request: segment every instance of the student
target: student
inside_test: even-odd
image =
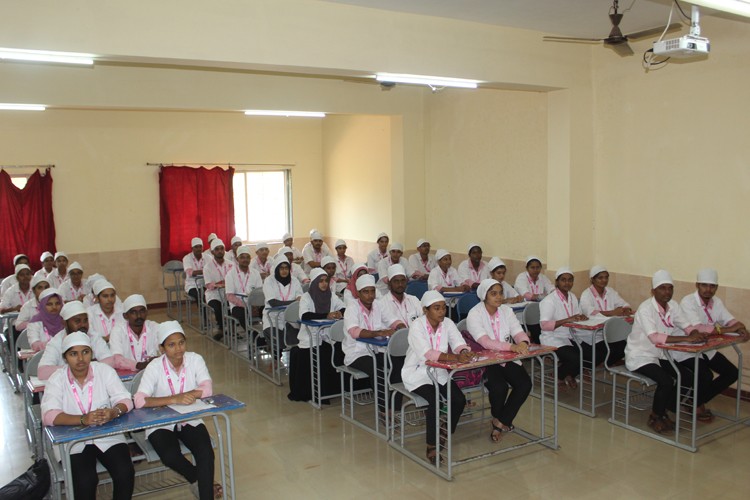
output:
[[[55,265],[55,269],[47,276],[51,287],[59,289],[65,280],[68,279],[67,271],[68,263],[68,257],[64,252],[59,251],[54,254]]]
[[[36,274],[31,280],[30,287],[32,291],[32,297],[22,306],[14,325],[17,330],[22,331],[26,329],[31,318],[37,314],[40,294],[45,290],[49,288],[49,284],[46,278]]]
[[[114,369],[107,365],[92,360],[92,347],[89,337],[83,332],[74,332],[66,336],[61,346],[65,367],[57,371],[46,383],[41,405],[41,410],[44,426],[99,426],[118,418],[131,410],[133,406],[129,392],[124,386]],[[99,477],[96,469],[98,461],[106,468],[112,479],[113,499],[131,499],[134,487],[134,467],[124,434],[113,435],[76,444],[69,450],[75,500],[95,500]]]
[[[62,297],[56,289],[47,288],[39,294],[40,297],[37,312],[28,322],[27,330],[28,340],[31,347],[36,353],[43,350],[52,337],[61,331],[64,327],[64,323],[60,313],[63,303]]]
[[[89,334],[93,337],[101,337],[105,342],[109,342],[110,336],[116,326],[125,324],[122,315],[122,305],[118,303],[115,286],[111,283],[105,280],[99,280],[93,284],[92,290],[97,299],[97,303],[87,309],[88,313]]]
[[[485,273],[486,264],[483,262],[482,257],[483,253],[480,245],[476,243],[471,243],[468,247],[468,254],[469,258],[460,263],[457,270],[462,283],[469,285],[472,289],[476,289],[481,281]]]
[[[93,306],[93,305],[97,303],[96,297],[93,292],[93,286],[96,281],[104,279],[106,282],[106,277],[98,273],[94,273],[87,278],[84,283],[84,291],[85,295],[83,301],[84,307],[89,308]]]
[[[530,341],[511,309],[503,304],[505,300],[501,283],[493,279],[484,279],[477,288],[477,294],[481,302],[471,309],[467,317],[467,328],[474,340],[487,350],[506,351],[522,354],[527,354]],[[502,438],[502,434],[513,431],[513,420],[530,393],[532,386],[530,377],[519,361],[509,363],[492,365],[485,368],[486,386],[488,390],[493,418],[490,439],[498,443]]]
[[[344,303],[350,308],[350,302],[355,302],[358,300],[359,296],[356,286],[357,279],[362,276],[368,274],[368,265],[364,264],[355,264],[351,278],[344,291],[343,296]]]
[[[335,277],[336,281],[335,286],[335,292],[340,295],[347,286],[349,282],[355,264],[352,258],[346,255],[347,245],[345,241],[340,239],[335,242],[335,250],[337,254],[336,259],[336,270]]]
[[[636,312],[632,330],[627,339],[627,346],[625,350],[625,363],[628,370],[640,373],[656,382],[657,386],[653,396],[652,409],[647,425],[660,434],[674,430],[676,423],[667,415],[667,410],[674,411],[676,406],[677,390],[675,383],[676,373],[658,344],[687,342],[698,343],[705,341],[706,335],[694,327],[689,317],[672,298],[674,289],[671,275],[666,270],[659,270],[652,277],[652,297],[641,303]],[[693,384],[693,371],[677,363],[683,385],[687,387]]]
[[[222,303],[220,293],[220,289],[225,287],[225,278],[229,271],[234,267],[233,264],[225,259],[225,248],[224,243],[221,239],[215,238],[211,244],[211,249],[213,258],[206,263],[204,267],[204,278],[206,286],[205,296],[207,304],[213,310],[216,323],[216,331],[213,336],[214,340],[220,341],[223,337],[223,318]]]
[[[252,259],[250,266],[260,274],[262,280],[265,280],[270,275],[271,271],[272,260],[268,258],[270,252],[268,244],[262,242],[256,244],[256,257]]]
[[[390,247],[387,257],[380,260],[377,269],[378,277],[377,286],[378,296],[382,296],[388,294],[388,268],[395,264],[399,264],[404,267],[405,271],[410,275],[411,274],[407,259],[403,257],[403,244],[395,242]]]
[[[439,249],[435,255],[438,266],[431,270],[428,280],[428,288],[442,293],[449,292],[468,292],[471,288],[461,281],[456,270],[451,266],[452,262],[452,257],[450,253],[443,249]]]
[[[332,354],[332,347],[321,338],[325,333],[326,328],[313,327],[303,324],[298,335],[299,344],[290,350],[289,380],[290,390],[287,396],[290,401],[310,401],[312,397],[310,350],[313,345],[318,346],[319,350],[320,382],[319,389],[321,397],[341,393],[340,378],[330,361]],[[308,292],[302,295],[300,302],[300,320],[342,320],[345,309],[344,303],[333,293],[329,286],[329,275],[323,270],[317,268],[312,270],[312,280]],[[343,357],[339,350],[339,356]]]
[[[401,264],[394,264],[389,267],[387,271],[388,283],[388,293],[377,299],[386,316],[392,320],[388,322],[400,321],[407,328],[419,317],[423,314],[421,303],[417,297],[405,293],[408,281],[406,276],[407,272]]]
[[[236,253],[239,247],[242,246],[242,240],[239,236],[235,236],[231,239],[230,246],[230,250],[226,253],[225,258],[236,266],[237,264],[237,257]]]
[[[430,253],[431,246],[429,241],[425,239],[421,239],[417,241],[417,253],[411,255],[408,260],[409,266],[412,271],[411,279],[426,281],[427,280],[432,269],[434,269],[437,265],[434,257]]]
[[[294,246],[294,240],[293,235],[289,233],[285,233],[282,237],[283,246],[290,248],[293,254],[292,258],[292,262],[298,265],[303,264],[304,260],[302,256],[302,252]]]
[[[435,388],[427,372],[426,361],[433,361],[466,363],[474,361],[476,357],[464,340],[453,321],[446,317],[447,308],[445,300],[439,292],[432,290],[425,293],[420,301],[425,314],[415,321],[409,329],[408,338],[409,345],[401,374],[406,389],[424,398],[428,403],[426,414],[426,457],[431,463],[436,464],[437,450],[436,421],[438,410],[438,403],[435,397]],[[453,379],[449,380],[447,370],[437,368],[435,372],[443,397],[447,397],[447,390],[451,391],[451,424],[450,433],[454,432],[467,401]],[[449,429],[441,429],[441,434]],[[449,346],[453,353],[448,353]]]
[[[85,294],[83,279],[83,268],[77,261],[70,264],[67,269],[69,279],[60,285],[59,290],[65,302],[76,300],[83,302]]]
[[[571,291],[574,283],[574,277],[572,271],[566,267],[560,267],[555,276],[555,291],[544,297],[540,304],[540,326],[542,332],[540,336],[541,344],[550,346],[557,347],[556,354],[559,360],[558,371],[558,381],[575,390],[578,386],[576,379],[580,370],[580,353],[578,347],[573,345],[570,338],[571,333],[569,328],[561,325],[576,321],[583,321],[588,318],[581,312],[577,298]],[[584,348],[584,354],[591,350]]]
[[[197,302],[199,302],[197,283],[197,279],[203,276],[204,261],[203,244],[201,238],[195,237],[191,239],[191,252],[184,257],[182,261],[185,272],[185,284],[184,286],[185,292]]]
[[[296,262],[294,258],[294,253],[291,247],[281,247],[277,253],[277,256],[282,255],[286,256],[291,266],[291,270],[292,276],[298,280],[302,284],[310,282],[310,279],[303,269],[301,265]]]
[[[380,261],[388,257],[388,251],[389,237],[386,233],[382,232],[376,237],[377,248],[368,253],[367,259],[368,273],[373,274],[378,272],[378,265]]]
[[[89,334],[88,316],[82,302],[74,301],[64,305],[60,311],[65,327],[57,333],[51,333],[52,337],[47,343],[38,367],[38,378],[45,381],[64,364],[62,344],[68,333],[79,331],[88,334],[95,359],[100,362],[114,367],[114,359],[105,341],[100,337]]]
[[[696,329],[706,334],[735,334],[747,340],[750,336],[744,324],[735,319],[725,306],[719,297],[715,296],[718,289],[718,272],[713,269],[702,269],[697,274],[696,285],[696,291],[681,300],[680,306],[684,312],[692,317],[691,321],[696,325]],[[710,401],[732,385],[738,379],[738,368],[716,349],[702,354],[699,360],[700,371],[717,373],[718,377],[712,379],[706,388],[706,392],[701,398],[705,404]],[[713,413],[703,405],[698,412],[704,421],[713,421]],[[693,368],[693,359],[685,361]]]
[[[251,257],[251,247],[242,245],[237,251],[237,265],[230,270],[226,277],[226,297],[228,302],[232,305],[231,310],[232,317],[239,321],[244,330],[248,331],[246,308],[247,306],[246,299],[252,291],[263,287],[263,281],[258,271],[250,267]]]
[[[263,288],[265,299],[265,307],[263,311],[263,325],[264,333],[269,345],[272,332],[272,323],[278,327],[279,333],[285,329],[283,311],[270,312],[271,308],[288,305],[301,299],[303,292],[300,284],[290,273],[290,264],[286,256],[278,256],[274,261],[273,274],[267,278],[263,284]],[[283,349],[283,336],[279,335],[277,345],[277,351],[274,355],[279,355]]]
[[[304,271],[309,274],[312,269],[319,266],[323,258],[331,255],[331,254],[327,246],[323,241],[323,236],[319,231],[313,230],[310,234],[310,242],[304,246],[302,253],[304,262]]]
[[[152,359],[159,355],[157,337],[158,323],[148,320],[148,311],[145,299],[142,295],[135,294],[126,298],[123,305],[125,323],[115,327],[110,337],[109,346],[113,356],[116,369],[134,371],[144,369]]]
[[[525,260],[526,271],[518,275],[515,282],[515,287],[518,293],[528,301],[540,301],[549,294],[553,292],[555,289],[551,282],[542,272],[542,264],[540,259],[534,256],[530,256]]]
[[[41,276],[47,278],[50,273],[55,269],[55,264],[54,255],[47,251],[46,251],[41,254],[40,260],[42,264],[42,268],[37,271],[33,276]]]
[[[327,256],[322,259],[320,267],[326,272],[329,278],[329,283],[335,283],[335,277],[337,269],[337,262],[335,258],[331,256]]]
[[[165,321],[158,328],[158,341],[162,355],[149,364],[146,368],[134,398],[136,408],[150,408],[171,405],[190,405],[198,399],[213,395],[212,380],[204,360],[199,354],[187,351],[187,340],[181,325],[176,321]],[[215,459],[210,436],[202,420],[195,419],[184,423],[145,430],[146,436],[164,464],[184,477],[191,485],[191,489],[196,497],[205,500],[222,497],[222,487],[214,482],[214,463]],[[191,451],[195,465],[183,455],[180,449],[180,441]]]
[[[213,254],[211,249],[211,245],[214,240],[218,238],[216,233],[209,233],[207,240],[208,248],[204,251],[202,253],[204,259],[204,263],[206,263],[213,259]]]
[[[0,303],[0,313],[19,312],[24,304],[33,298],[33,293],[30,284],[32,276],[29,266],[25,264],[17,264],[15,268],[14,276],[17,282],[9,287],[2,296]]]
[[[6,293],[8,289],[17,283],[17,279],[16,275],[15,268],[20,265],[24,265],[29,266],[30,262],[27,256],[23,254],[19,254],[14,257],[13,261],[14,273],[7,277],[3,279],[0,285],[0,299]]]
[[[580,306],[583,313],[588,316],[601,315],[608,317],[617,316],[629,316],[633,314],[631,306],[613,289],[607,286],[609,279],[609,274],[607,270],[604,266],[593,266],[589,273],[591,286],[582,292],[580,302]]]
[[[501,284],[505,304],[513,304],[523,302],[524,298],[508,283],[504,280],[507,269],[505,264],[499,257],[492,257],[485,268],[486,278],[484,279],[493,279]]]

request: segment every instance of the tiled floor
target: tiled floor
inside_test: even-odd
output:
[[[457,468],[452,483],[441,479],[392,449],[385,442],[339,419],[338,403],[319,412],[307,404],[289,402],[286,397],[287,387],[276,387],[249,371],[246,364],[217,345],[189,330],[189,347],[205,357],[213,378],[215,391],[225,393],[247,403],[247,409],[231,414],[238,498],[404,498],[416,499],[449,498],[609,498],[697,498],[748,499],[750,494],[750,426],[704,442],[698,453],[689,453],[613,426],[604,417],[590,418],[560,409],[560,450],[554,451],[540,447],[528,448],[510,455],[476,462]],[[0,486],[23,472],[30,465],[29,450],[25,441],[22,397],[11,392],[7,380],[0,380],[0,464]],[[189,498],[187,488],[179,487],[147,498]],[[711,406],[729,409],[730,401],[724,397]],[[469,433],[468,438],[486,440],[490,430],[484,433]],[[162,312],[151,317],[158,322],[167,318]],[[746,413],[750,413],[750,403],[744,403]]]

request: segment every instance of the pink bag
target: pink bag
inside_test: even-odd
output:
[[[476,369],[463,371],[454,378],[458,387],[462,389],[465,388],[479,386],[482,382],[484,374],[484,368],[478,368]],[[480,352],[485,349],[475,341],[468,331],[464,330],[461,333],[467,345],[475,352]]]

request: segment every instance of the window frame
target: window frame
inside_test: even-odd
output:
[[[234,176],[242,175],[244,179],[244,189],[245,199],[243,204],[245,211],[244,216],[246,221],[250,222],[249,206],[247,202],[248,182],[248,176],[245,174],[257,174],[279,172],[283,172],[284,176],[284,181],[286,217],[286,223],[287,227],[285,231],[294,234],[293,229],[293,203],[292,180],[292,169],[288,167],[282,166],[275,167],[271,166],[265,166],[261,168],[235,168]],[[245,239],[245,235],[249,238],[250,229],[248,224],[247,234],[241,235],[244,243],[254,244],[265,240],[257,240]],[[279,243],[280,241],[264,241],[267,243]],[[237,215],[235,212],[235,227],[236,225]]]

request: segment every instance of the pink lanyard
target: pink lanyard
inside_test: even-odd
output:
[[[111,325],[108,329],[105,320],[105,316],[102,314],[100,314],[100,318],[102,325],[103,329],[104,337],[108,337],[110,335],[111,331],[115,324],[116,318],[114,317],[114,313],[113,311],[113,316],[111,320]]]
[[[47,338],[47,342],[49,342],[50,339],[51,341],[51,336],[49,334],[48,330],[46,326],[43,326],[43,330]]]
[[[83,287],[82,285],[80,288],[75,289],[71,282],[71,286],[70,288],[71,292],[71,296],[70,301],[77,300],[78,294],[77,296],[77,292],[81,291]]]
[[[203,259],[202,255],[200,260],[196,260],[195,256],[192,253],[191,256],[193,261],[194,267],[193,271],[194,270],[199,270],[203,268]]]
[[[244,273],[238,269],[237,270],[238,279],[240,282],[241,287],[241,291],[245,294],[250,293],[247,289],[250,277],[250,272]],[[244,283],[242,280],[242,274],[245,274],[245,278]]]
[[[170,372],[167,366],[167,360],[165,355],[162,359],[163,363],[164,372],[172,395],[176,395],[172,381]],[[181,369],[179,374],[180,382],[180,393],[181,395],[184,391],[186,372],[186,368],[183,360],[183,365]]]
[[[430,343],[433,350],[440,350],[440,344],[442,333],[442,329],[443,323],[441,322],[438,327],[437,331],[435,332],[427,319],[425,317],[425,322],[428,333],[430,337]]]
[[[571,311],[573,309],[572,300],[570,293],[568,295],[567,300],[564,296],[557,288],[556,292],[559,298],[565,309],[568,318],[572,316]],[[570,308],[567,306],[570,305]]]
[[[429,256],[427,260],[421,260],[421,263],[424,269],[429,273],[431,270],[431,268],[429,266]]]
[[[222,281],[225,279],[226,275],[229,270],[229,266],[227,262],[222,263],[221,265],[217,264],[214,260],[215,266],[221,279],[221,280],[218,281]]]
[[[292,292],[292,285],[291,280],[289,286],[288,284],[289,292],[286,296],[285,296],[283,292],[283,289],[280,283],[276,282],[279,289],[279,294],[281,298],[282,301],[287,301],[290,299]]]
[[[390,296],[398,311],[398,313],[401,318],[406,326],[410,325],[409,324],[409,317],[406,296],[401,304],[392,294]]]
[[[448,280],[448,272],[443,272],[441,268],[440,271],[443,278],[443,282],[445,286],[453,286],[453,283]]]
[[[270,274],[270,261],[266,260],[266,261],[265,265],[261,263],[259,257],[256,257],[256,262],[261,271],[267,274]]]
[[[500,310],[499,307],[491,317],[487,311],[489,317],[492,329],[496,340],[501,341],[501,337],[500,333],[501,329],[501,323]]]
[[[532,281],[531,277],[530,276],[527,271],[526,276],[527,274],[527,280],[532,294],[536,295],[540,294],[539,293],[538,277],[536,282]]]
[[[600,300],[599,300],[601,297],[598,293],[593,285],[590,288],[593,296],[598,306],[600,312],[601,311],[608,311],[607,306],[609,305],[605,295],[603,305],[602,304]],[[606,296],[606,287],[605,289],[605,294]]]
[[[80,396],[79,396],[76,383],[73,378],[70,368],[68,368],[68,380],[76,402],[82,413],[80,414],[85,415],[90,412],[93,404],[93,374],[91,380],[87,383],[88,389],[88,410],[85,409]]]
[[[322,251],[320,252],[315,252],[314,250],[314,254],[313,257],[314,261],[320,263],[322,260]]]
[[[23,305],[30,300],[32,291],[31,289],[25,294],[22,293],[19,288],[19,298],[21,305]]]
[[[147,330],[145,322],[140,339],[136,340],[134,334],[128,324],[127,331],[130,343],[131,352],[135,361],[145,361],[147,358],[146,354],[147,338]],[[135,348],[135,344],[140,343],[138,342],[142,342],[141,356],[140,359],[136,356]]]
[[[368,330],[370,331],[374,331],[371,320],[370,321],[370,316],[367,310],[363,305],[360,300],[358,300],[358,304],[365,324]]]
[[[343,260],[339,259],[338,262],[339,266],[340,266],[343,273],[344,277],[346,277],[348,273],[348,266],[346,262],[346,259]]]
[[[660,306],[657,303],[657,311],[661,320],[661,321],[665,327],[670,328],[674,328],[674,324],[671,320],[671,315],[669,311],[666,312],[666,314],[662,313],[659,309]]]
[[[712,307],[710,304],[704,304],[699,296],[698,300],[704,311],[710,324],[711,324],[715,323],[709,311]]]
[[[472,277],[473,282],[478,282],[480,277],[480,273],[482,268],[482,264],[480,261],[480,267],[479,271],[476,271],[471,262],[470,260],[468,266],[470,270]]]

